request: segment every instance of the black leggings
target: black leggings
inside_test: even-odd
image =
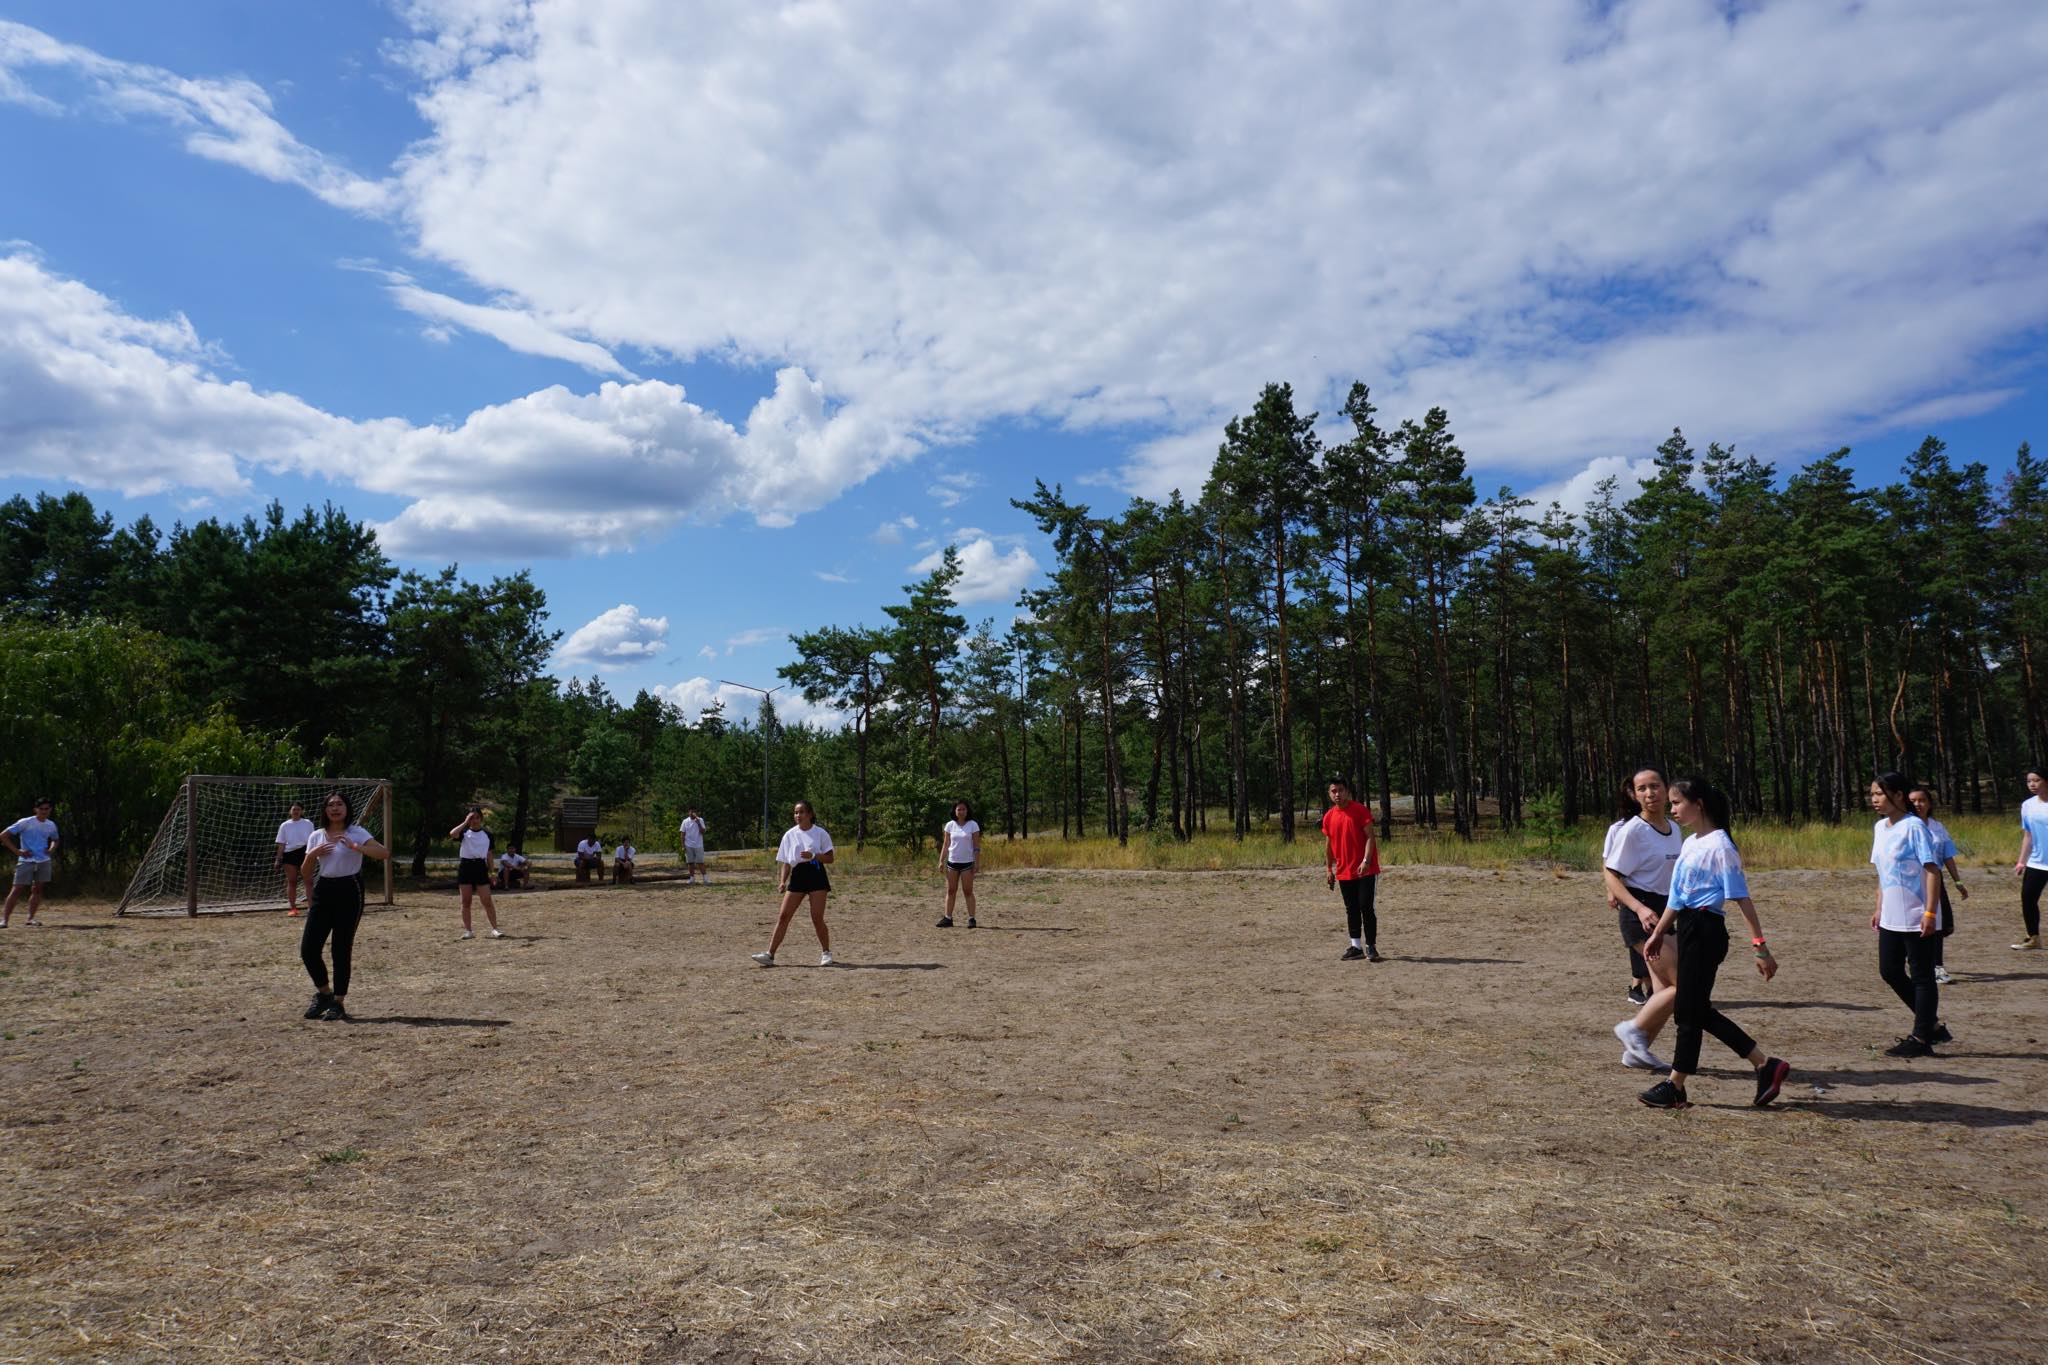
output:
[[[2044,886],[2048,886],[2048,870],[2027,866],[2023,872],[2022,891],[2023,917],[2026,936],[2037,936],[2040,932],[2040,901]]]
[[[1916,932],[1879,929],[1879,966],[1881,976],[1914,1014],[1914,1036],[1925,1042],[1931,1042],[1938,1023],[1938,985],[1933,974],[1940,937]]]
[[[1727,954],[1729,942],[1725,916],[1704,909],[1681,909],[1676,916],[1677,991],[1672,1018],[1678,1027],[1671,1070],[1688,1076],[1697,1072],[1703,1032],[1709,1032],[1740,1057],[1747,1059],[1756,1049],[1756,1043],[1740,1027],[1713,1008],[1711,999],[1715,977]]]
[[[1340,880],[1337,884],[1342,896],[1346,911],[1348,934],[1353,939],[1362,939],[1369,948],[1376,943],[1377,920],[1374,906],[1376,875],[1368,875],[1349,880]]]
[[[353,941],[363,912],[363,891],[359,877],[322,877],[315,881],[300,946],[302,960],[318,993],[329,994],[329,980],[321,949],[331,933],[334,969],[332,994],[339,997],[347,994],[350,983]]]

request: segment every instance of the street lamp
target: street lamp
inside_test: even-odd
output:
[[[770,737],[764,724],[762,737],[763,747],[763,801],[761,826],[764,848],[769,843],[770,833],[769,790],[769,749]],[[766,689],[727,680],[720,680],[721,686],[730,686],[762,695],[769,705],[769,712],[772,716],[772,694],[783,689],[787,684]]]

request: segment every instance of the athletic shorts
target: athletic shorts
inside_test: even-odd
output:
[[[705,860],[705,849],[700,846],[686,846],[684,852],[685,862],[693,864],[703,864]]]
[[[830,885],[825,866],[820,862],[812,861],[793,864],[787,888],[789,892],[803,894],[818,891],[829,891]]]
[[[282,851],[279,856],[279,862],[283,865],[302,867],[306,852],[305,845],[299,847]]]
[[[458,885],[463,886],[479,887],[489,885],[490,879],[487,860],[483,858],[464,858],[460,860],[458,875]]]
[[[49,883],[52,878],[54,863],[48,860],[39,862],[22,860],[17,863],[14,873],[13,882],[14,886],[26,886]]]
[[[1624,943],[1631,950],[1638,949],[1649,938],[1649,932],[1643,928],[1639,917],[1634,910],[1625,905],[1618,908],[1620,928]],[[1668,898],[1664,895],[1631,886],[1627,889],[1641,903],[1660,913],[1666,906]]]
[[[966,872],[974,870],[976,862],[972,860],[964,862],[959,862],[948,860],[946,866],[956,872]]]

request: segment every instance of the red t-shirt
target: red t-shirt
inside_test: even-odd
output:
[[[1335,864],[1337,880],[1354,880],[1363,875],[1376,875],[1381,871],[1375,842],[1371,861],[1367,863],[1363,873],[1358,870],[1360,862],[1365,857],[1368,833],[1373,823],[1373,818],[1368,807],[1362,802],[1353,801],[1346,806],[1333,806],[1324,815],[1320,826],[1329,842],[1330,860]]]

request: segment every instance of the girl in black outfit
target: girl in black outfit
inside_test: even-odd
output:
[[[330,794],[321,805],[321,818],[305,849],[313,880],[308,914],[301,941],[301,957],[317,991],[304,1017],[310,1019],[345,1020],[345,999],[350,982],[353,940],[363,911],[362,860],[366,857],[384,860],[389,852],[356,822],[349,799],[339,791]],[[321,949],[331,935],[334,970],[331,992]]]
[[[505,937],[498,925],[491,889],[490,856],[492,837],[483,827],[482,807],[471,805],[462,822],[449,831],[449,839],[458,841],[459,867],[458,876],[462,925],[461,940],[473,939],[471,902],[473,894],[481,899],[489,923],[491,938]]]

